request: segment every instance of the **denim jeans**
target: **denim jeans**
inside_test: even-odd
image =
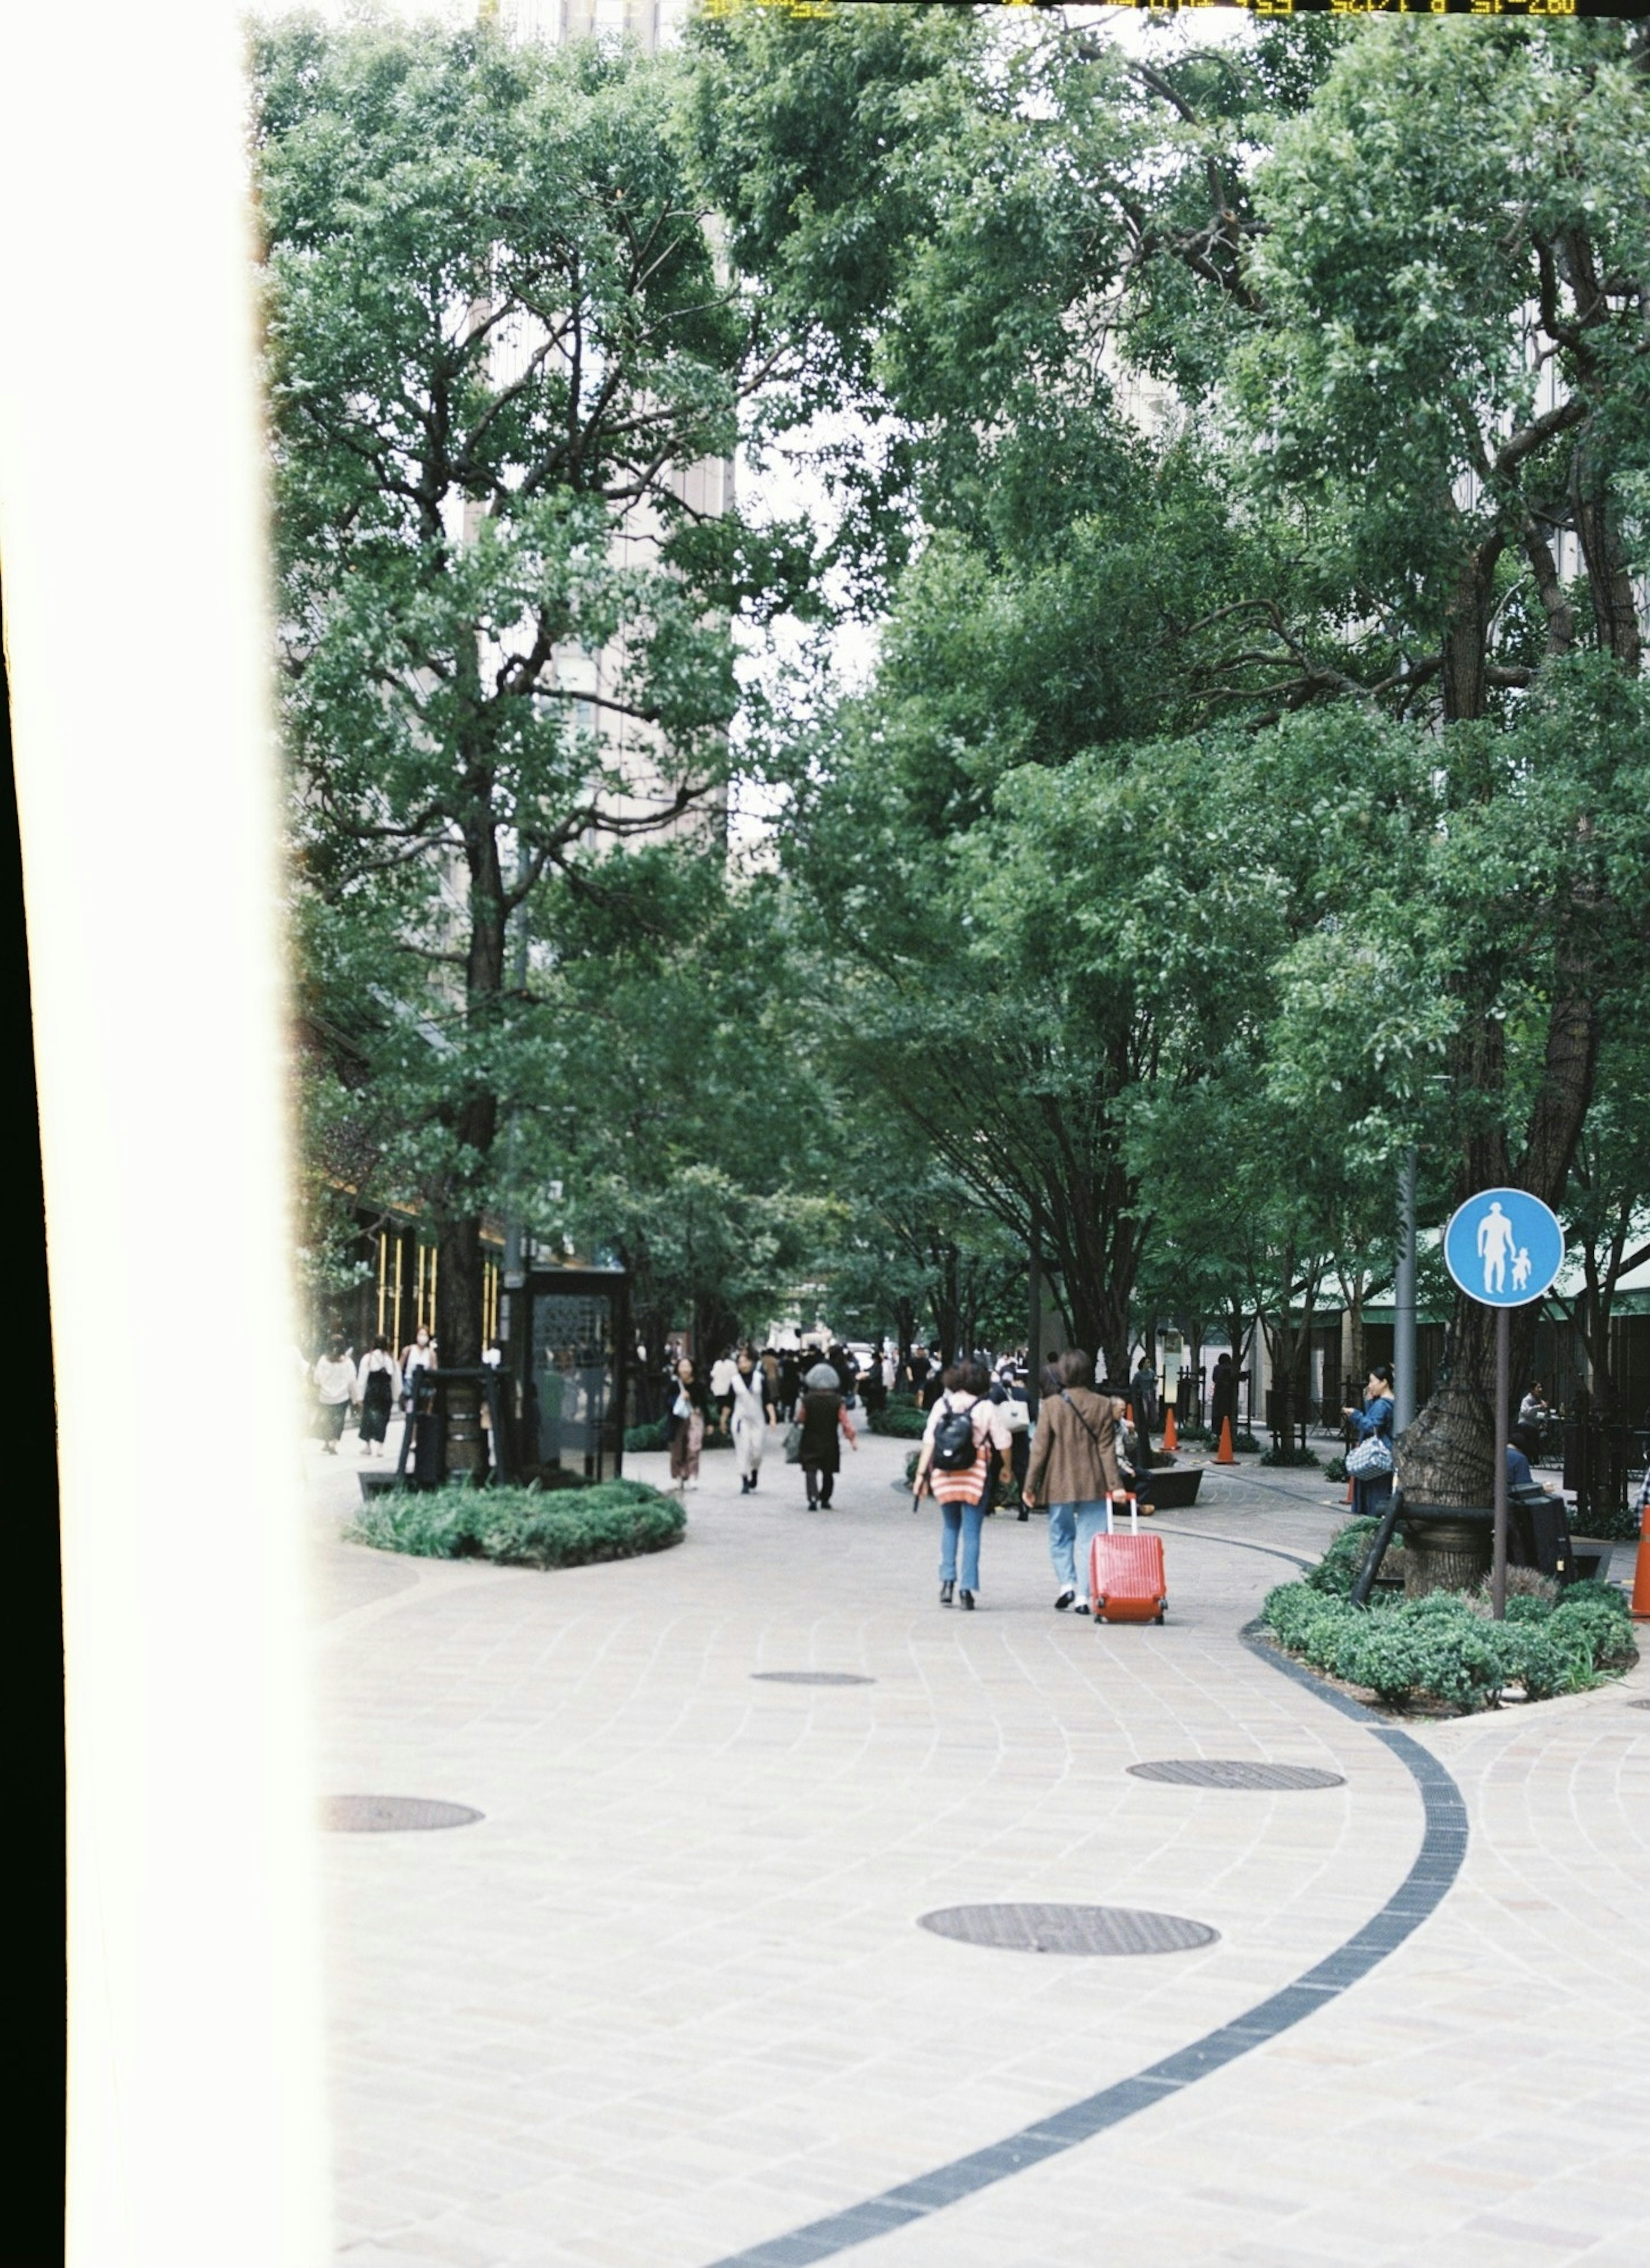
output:
[[[940,1502],[942,1528],[939,1573],[942,1583],[957,1580],[957,1550],[959,1533],[961,1538],[961,1587],[974,1594],[979,1589],[979,1546],[984,1513],[983,1501],[972,1502]]]
[[[1048,1535],[1051,1562],[1060,1587],[1086,1594],[1090,1550],[1094,1535],[1111,1533],[1111,1509],[1109,1498],[1050,1504]]]

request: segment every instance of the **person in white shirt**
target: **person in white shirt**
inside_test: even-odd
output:
[[[335,1455],[351,1403],[357,1397],[356,1367],[342,1337],[335,1334],[327,1353],[317,1359],[313,1374],[317,1394],[325,1453]]]
[[[752,1348],[742,1349],[734,1366],[732,1385],[733,1432],[742,1493],[755,1493],[764,1448],[770,1410],[765,1398],[765,1381]]]

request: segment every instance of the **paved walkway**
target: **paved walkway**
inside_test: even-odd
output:
[[[1650,2257],[1650,2154],[1642,2139],[1650,2059],[1650,1675],[1543,1707],[1407,1728],[1461,1788],[1470,1825],[1464,1867],[1439,1909],[1366,1976],[1300,2022],[1073,2147],[843,2250],[785,2241],[1143,2073],[1327,1962],[1400,1889],[1423,1847],[1422,1794],[1402,1755],[1245,1647],[1237,1635],[1267,1590],[1335,1533],[1338,1492],[1311,1475],[1211,1472],[1194,1511],[1162,1516],[1172,1598],[1166,1627],[1108,1631],[1055,1612],[1042,1521],[987,1523],[978,1612],[937,1608],[937,1521],[894,1490],[905,1445],[872,1440],[846,1462],[833,1511],[810,1516],[775,1447],[756,1498],[741,1498],[728,1456],[708,1454],[683,1547],[648,1560],[548,1574],[384,1557],[336,1540],[355,1497],[353,1435],[337,1462],[314,1454],[315,1593],[324,1783],[330,1792],[440,1797],[481,1809],[481,1823],[450,1832],[326,1836],[339,2258],[351,2268],[692,2268],[840,2257],[850,2268],[1065,2268],[1204,2263],[1640,2268]],[[1199,1950],[1122,1958],[1043,1958],[954,1942],[915,1926],[935,1908],[997,1901],[1105,1904],[1192,1918],[1220,1933]],[[1131,1778],[1136,1761],[1201,1756],[1314,1764],[1345,1784],[1282,1793],[1202,1790]],[[814,1669],[873,1681],[822,1687],[768,1682],[757,1673]]]

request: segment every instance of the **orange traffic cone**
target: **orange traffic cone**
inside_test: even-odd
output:
[[[1163,1448],[1166,1453],[1175,1452],[1178,1447],[1178,1438],[1175,1410],[1171,1406],[1166,1413],[1163,1432]]]
[[[1231,1419],[1223,1417],[1219,1442],[1214,1462],[1219,1464],[1233,1465],[1237,1462],[1233,1448]]]
[[[1631,1609],[1633,1619],[1650,1620],[1650,1491],[1646,1491],[1645,1507],[1641,1520],[1640,1539],[1638,1553]]]
[[[1355,1481],[1352,1476],[1349,1476],[1346,1483],[1345,1501],[1349,1506],[1354,1501]]]

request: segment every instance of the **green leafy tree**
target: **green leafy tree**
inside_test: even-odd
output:
[[[728,617],[772,576],[784,538],[748,541],[739,521],[689,503],[689,469],[732,452],[739,399],[770,367],[748,304],[718,279],[704,211],[684,164],[670,63],[609,50],[512,46],[491,32],[368,26],[335,33],[299,18],[257,32],[253,61],[284,670],[306,984],[325,994],[324,1024],[369,1064],[381,1174],[423,1206],[438,1235],[443,1351],[458,1364],[480,1355],[482,1211],[492,1197],[519,1052],[521,993],[512,934],[541,935],[541,895],[608,843],[692,817],[722,775],[734,694]]]

